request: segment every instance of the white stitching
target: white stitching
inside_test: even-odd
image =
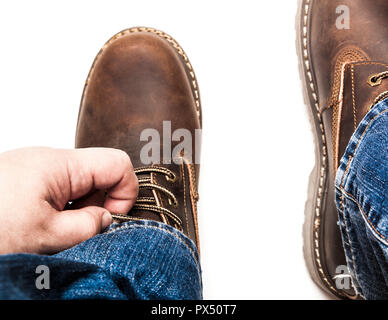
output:
[[[201,105],[199,91],[195,74],[190,62],[187,56],[179,44],[170,36],[162,31],[151,28],[145,27],[136,27],[121,31],[108,40],[102,48],[95,59],[88,76],[85,86],[87,86],[88,83],[95,65],[99,57],[103,52],[111,43],[120,38],[128,34],[138,32],[146,32],[153,33],[164,39],[170,43],[174,47],[177,52],[183,59],[186,67],[191,78],[191,83],[193,88],[195,103],[196,110],[198,117],[201,117]]]
[[[326,171],[327,149],[325,136],[321,113],[318,99],[310,68],[311,64],[309,57],[308,38],[307,25],[308,27],[308,17],[311,6],[310,0],[305,0],[303,20],[303,51],[305,75],[308,77],[311,94],[314,100],[314,105],[316,110],[316,114],[319,122],[319,127],[321,132],[322,144],[322,153],[320,173],[318,195],[315,207],[314,224],[314,240],[313,242],[315,257],[318,267],[319,273],[330,289],[341,295],[343,294],[334,288],[328,280],[323,270],[319,253],[319,232],[320,224],[321,206],[323,191],[323,185],[326,175]]]

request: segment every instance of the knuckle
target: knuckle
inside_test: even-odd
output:
[[[88,223],[85,229],[88,230],[86,231],[92,235],[93,235],[99,232],[101,227],[101,224],[102,212],[100,212],[92,208],[88,208],[87,210],[86,208],[86,212],[90,218],[89,220],[88,218]]]
[[[120,163],[120,164],[129,169],[133,169],[131,160],[129,156],[125,151],[117,149],[117,153]]]

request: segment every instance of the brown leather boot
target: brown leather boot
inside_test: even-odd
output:
[[[118,221],[149,219],[166,223],[182,231],[199,246],[197,215],[199,164],[201,116],[201,106],[198,85],[193,69],[185,53],[175,40],[163,32],[149,28],[132,28],[121,32],[112,37],[99,52],[93,64],[86,82],[80,108],[76,137],[76,148],[95,147],[108,147],[121,149],[128,153],[131,159],[139,180],[139,195],[136,205],[127,215],[115,214],[114,218]],[[83,205],[89,202],[103,204],[104,194],[99,192],[82,199]],[[182,141],[182,136],[191,152],[181,148],[174,155],[173,151]]]
[[[310,108],[312,122],[315,129],[316,155],[316,165],[310,177],[309,196],[306,206],[304,232],[304,253],[308,268],[313,279],[324,290],[340,298],[357,298],[352,287],[347,288],[342,285],[338,267],[346,264],[338,221],[334,195],[334,179],[339,162],[355,129],[372,105],[387,96],[388,82],[381,80],[388,75],[388,63],[388,27],[386,20],[388,13],[388,1],[384,0],[367,1],[363,0],[302,0],[300,4],[297,26],[299,31],[298,40],[301,73],[305,89],[305,99]]]

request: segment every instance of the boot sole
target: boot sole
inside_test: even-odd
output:
[[[324,207],[325,195],[328,191],[327,175],[328,173],[328,161],[324,127],[322,121],[321,113],[319,108],[317,88],[314,79],[314,74],[311,62],[309,44],[309,26],[311,7],[314,0],[298,0],[298,11],[296,19],[296,43],[299,65],[299,73],[303,88],[304,103],[307,107],[309,118],[313,133],[315,148],[315,165],[309,177],[308,192],[307,200],[305,204],[305,219],[303,227],[303,239],[304,243],[303,248],[305,263],[312,279],[320,288],[332,298],[352,298],[345,293],[335,288],[334,284],[331,280],[330,275],[325,272],[326,258],[321,252],[320,247],[322,242],[321,235],[322,230],[321,225],[321,221],[325,219],[323,207]]]

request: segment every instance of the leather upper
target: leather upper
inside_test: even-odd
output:
[[[201,113],[198,89],[195,76],[187,57],[181,48],[171,37],[160,31],[148,28],[133,28],[115,35],[103,48],[98,55],[89,74],[85,87],[79,114],[76,137],[76,147],[108,147],[121,149],[128,153],[135,169],[144,167],[165,168],[173,172],[175,179],[158,172],[140,172],[138,179],[150,179],[146,185],[152,184],[165,188],[177,198],[177,205],[171,204],[171,199],[163,190],[152,188],[140,188],[139,196],[151,204],[156,204],[169,210],[178,216],[182,222],[182,231],[198,245],[198,231],[196,206],[198,198],[197,186],[199,175],[199,164],[194,164],[196,154],[200,153],[200,143],[195,144],[195,130],[201,128]],[[163,122],[170,122],[172,135],[176,129],[184,129],[191,133],[193,155],[192,159],[181,159],[181,163],[163,161],[163,148],[165,139],[171,139],[163,129]],[[141,150],[152,139],[146,135],[146,141],[141,141],[141,133],[148,129],[156,130],[159,134],[160,148],[160,162],[144,163],[141,157]],[[128,215],[135,218],[150,219],[166,222],[174,227],[178,227],[174,221],[164,214],[145,210],[132,210]],[[171,150],[181,141],[172,141]]]
[[[367,1],[363,0],[312,0],[310,14],[309,44],[312,75],[324,129],[324,140],[327,146],[328,167],[327,171],[329,188],[325,197],[325,203],[321,204],[322,210],[325,214],[322,222],[323,242],[320,254],[326,256],[326,269],[332,279],[336,275],[336,267],[346,264],[340,233],[337,223],[338,218],[334,198],[334,177],[340,160],[356,127],[368,111],[378,95],[388,90],[388,81],[382,83],[378,86],[372,87],[368,82],[371,75],[388,70],[388,25],[386,21],[388,14],[388,1],[384,0]],[[339,16],[337,9],[340,5],[349,7],[350,16],[350,29],[338,29],[336,22]]]
[[[338,124],[339,129],[338,136],[338,150],[339,160],[344,153],[351,136],[363,118],[373,105],[376,99],[381,94],[388,91],[388,81],[382,81],[381,84],[372,87],[368,82],[372,75],[375,75],[388,70],[388,65],[383,62],[373,61],[360,61],[346,64],[344,68],[343,81],[343,90],[341,108],[339,111]]]

